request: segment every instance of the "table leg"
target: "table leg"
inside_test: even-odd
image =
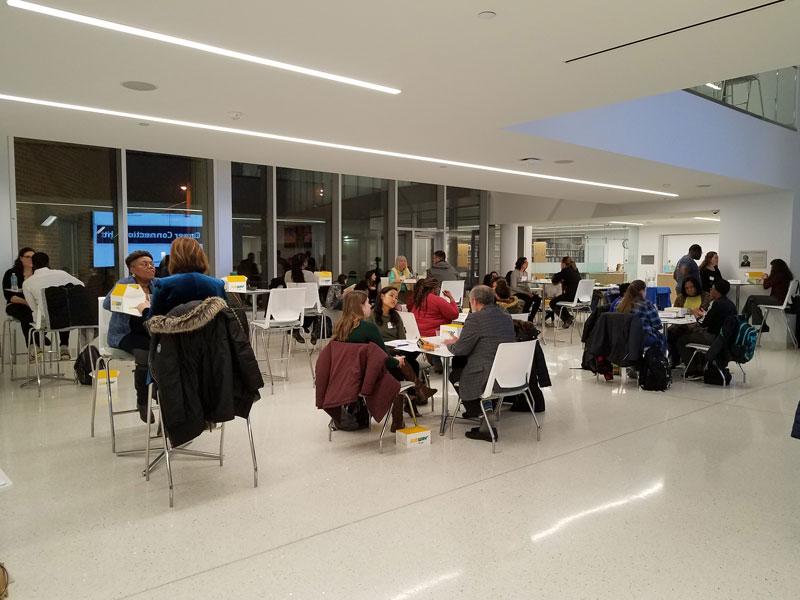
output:
[[[740,300],[740,292],[741,286],[737,284],[736,289],[736,305],[737,313],[739,312]]]
[[[447,419],[449,415],[448,390],[450,357],[441,357],[443,368],[443,381],[442,404],[442,412],[440,428],[440,436],[443,436],[445,432],[447,424]]]
[[[252,321],[250,322],[254,322],[257,318],[257,300],[258,296],[254,294],[254,295],[251,296],[252,300]]]

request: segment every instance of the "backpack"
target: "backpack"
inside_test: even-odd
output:
[[[730,329],[727,327],[722,327],[721,334],[727,343],[731,358],[736,362],[740,364],[749,362],[754,356],[758,334],[758,331],[742,317],[737,317],[735,322],[732,323]]]
[[[341,310],[343,302],[343,286],[337,283],[331,285],[329,288],[326,296],[325,305],[329,310]]]
[[[74,364],[74,368],[75,376],[78,382],[83,385],[92,385],[93,380],[92,376],[96,362],[100,355],[98,349],[93,345],[89,344],[80,352]]]
[[[723,386],[729,385],[732,379],[732,375],[727,367],[720,369],[717,367],[716,363],[708,362],[703,374],[703,380],[705,384]]]
[[[646,350],[639,371],[639,385],[643,390],[654,391],[666,391],[671,386],[672,380],[670,365],[664,353],[656,346],[652,346]]]

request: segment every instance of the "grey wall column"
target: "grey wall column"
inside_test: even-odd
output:
[[[10,136],[0,136],[0,225],[0,264],[11,265],[16,258],[17,245],[16,222],[15,176],[14,157],[14,138]]]
[[[116,241],[117,263],[118,275],[123,278],[129,274],[125,263],[125,259],[128,254],[128,221],[127,217],[128,209],[127,180],[127,158],[125,149],[118,149],[116,157],[116,178],[117,192],[116,213],[115,218],[117,237]]]
[[[211,254],[215,276],[221,277],[229,274],[233,268],[232,211],[232,187],[231,162],[222,160],[212,160],[210,188],[211,189],[209,213],[211,217],[211,225],[209,229],[211,236]]]
[[[478,266],[480,274],[485,274],[489,272],[490,247],[489,240],[489,192],[485,191],[480,191],[479,234]]]
[[[389,180],[388,208],[388,243],[387,247],[388,251],[388,255],[385,259],[384,270],[390,269],[390,265],[394,265],[394,260],[398,253],[398,234],[397,230],[398,218],[398,184],[397,180]],[[412,258],[408,257],[409,261]]]
[[[338,173],[334,175],[334,187],[332,197],[332,216],[333,220],[331,229],[332,233],[332,254],[331,267],[334,279],[342,270],[342,225],[341,221],[342,211],[342,175]]]
[[[434,251],[439,250],[446,250],[447,242],[447,231],[448,223],[446,222],[447,208],[446,204],[447,190],[446,185],[440,185],[436,187],[437,193],[437,228],[442,230],[442,233],[437,234],[437,247],[434,248]]]
[[[276,168],[272,166],[266,166],[267,189],[266,226],[267,254],[267,280],[268,282],[275,278],[277,273],[277,239],[276,216]]]

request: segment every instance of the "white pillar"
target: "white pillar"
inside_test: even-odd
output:
[[[520,256],[526,256],[530,261],[532,258],[531,254],[532,252],[532,237],[533,227],[529,225],[523,226],[523,246],[520,250]]]
[[[515,224],[501,224],[501,254],[500,275],[504,276],[506,272],[513,269],[516,260],[519,256],[518,252],[519,232],[518,234],[519,226]]]
[[[15,239],[15,223],[16,217],[12,201],[13,187],[12,164],[13,138],[5,135],[0,135],[0,265],[7,265],[3,268],[8,268],[16,258]]]
[[[213,160],[212,175],[213,194],[212,207],[213,212],[211,221],[212,227],[213,268],[215,276],[220,277],[228,275],[234,267],[233,262],[232,217],[232,184],[231,161]]]

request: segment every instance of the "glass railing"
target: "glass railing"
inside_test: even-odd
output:
[[[796,130],[797,124],[798,67],[792,66],[753,75],[748,75],[726,80],[709,82],[686,90],[698,94],[768,121]]]

